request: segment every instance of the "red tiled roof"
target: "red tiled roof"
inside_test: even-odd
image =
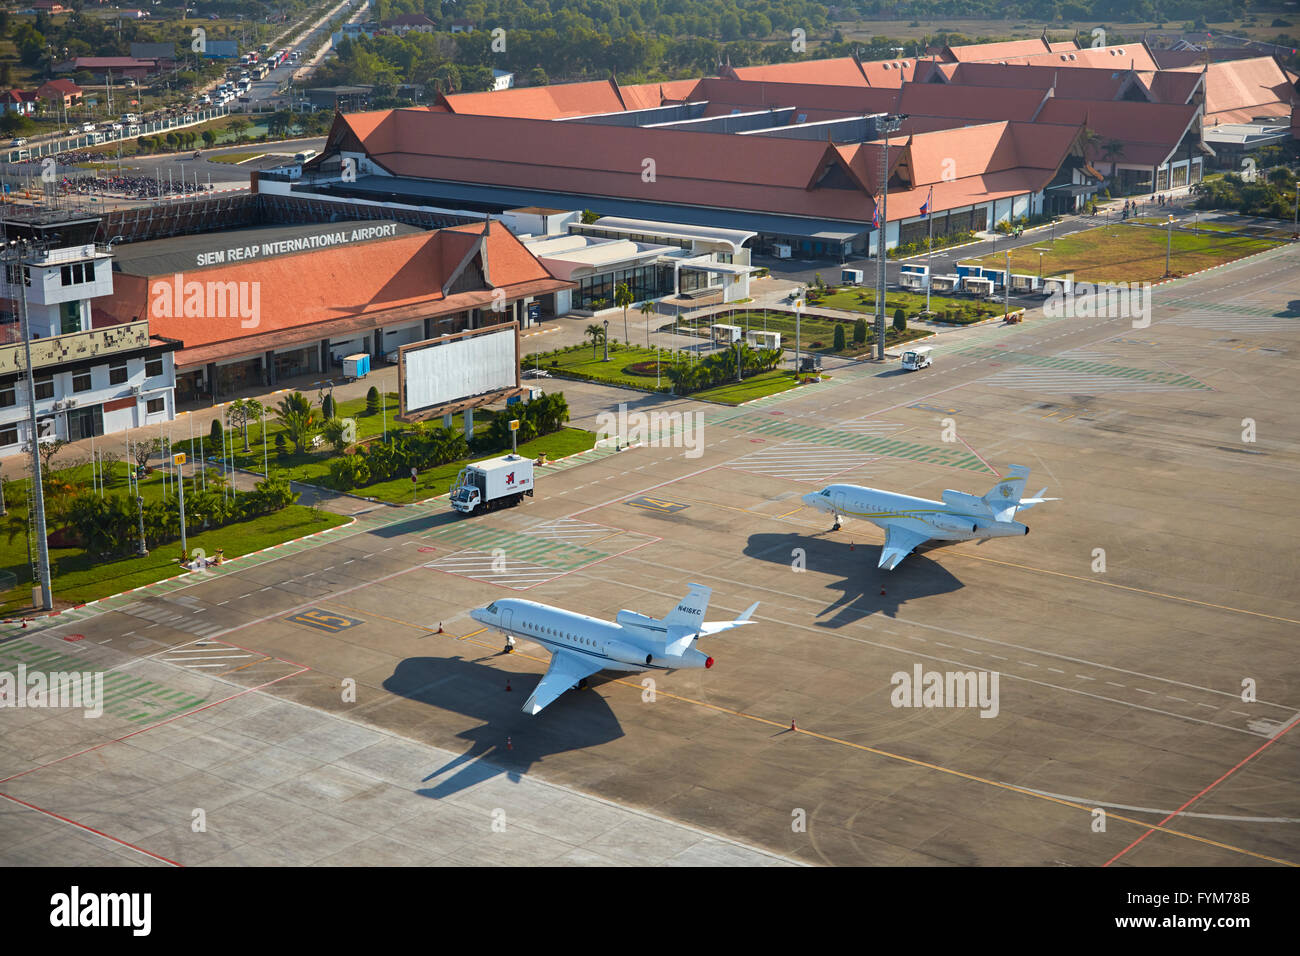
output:
[[[562,123],[527,119],[439,114],[417,109],[388,111],[376,127],[370,114],[361,114],[374,129],[363,141],[370,158],[394,175],[607,196],[833,218],[861,218],[860,200],[841,191],[804,189],[824,153],[825,143],[769,137],[746,137],[742,148],[733,135],[678,130]],[[655,160],[655,179],[649,183],[643,178],[644,159]],[[350,126],[358,117],[348,114],[335,121]]]
[[[1253,117],[1263,115],[1287,115],[1300,98],[1287,74],[1272,57],[1257,57],[1213,63],[1205,70],[1206,98],[1205,120],[1207,124],[1230,122],[1249,122]],[[1193,66],[1179,69],[1176,73],[1199,73],[1205,68]]]
[[[553,119],[620,111],[626,109],[614,80],[604,80],[537,87],[524,87],[505,90],[447,95],[441,99],[453,113],[487,116],[527,117],[537,119]]]
[[[815,110],[829,115],[854,116],[894,110],[897,105],[897,92],[889,89],[876,89],[864,86],[841,86],[765,81],[752,82],[714,78],[703,79],[694,93],[694,97],[729,106],[753,109],[766,108],[799,107],[800,112]]]
[[[1193,105],[1144,103],[1121,101],[1110,102],[1052,99],[1046,103],[1038,118],[1042,123],[1082,124],[1095,131],[1103,142],[1113,139],[1123,142],[1126,146],[1118,161],[1156,166],[1172,153],[1196,119],[1199,107]]]
[[[734,68],[724,71],[724,78],[749,81],[841,86],[866,86],[867,81],[856,59],[852,57],[806,60],[755,66]]]
[[[1142,42],[1133,43],[1103,47],[1089,47],[1059,52],[1049,52],[1026,56],[1007,58],[1007,62],[1049,66],[1130,69],[1149,71],[1158,69],[1150,52]]]
[[[571,285],[554,277],[500,222],[493,222],[486,239],[479,224],[367,242],[361,251],[355,246],[322,249],[186,271],[186,281],[259,282],[261,320],[255,331],[242,328],[238,317],[232,319],[158,316],[150,310],[152,285],[160,281],[171,284],[171,275],[152,277],[115,273],[114,296],[102,302],[103,312],[120,322],[148,316],[152,333],[183,341],[186,349],[185,365],[196,364],[191,349],[210,346],[214,357],[224,358],[250,348],[246,340],[276,333],[286,342],[306,336],[315,342],[329,333],[321,331],[332,323],[359,328],[374,328],[397,321],[444,314],[492,304],[493,288],[503,289],[509,299],[566,288]],[[481,240],[485,245],[490,287],[443,296],[442,287]]]
[[[943,52],[944,59],[950,62],[999,61],[1014,57],[1050,52],[1053,48],[1046,40],[1039,38],[944,47]],[[1073,49],[1072,42],[1067,45]]]
[[[693,100],[693,92],[701,82],[698,78],[618,87],[627,110],[655,108],[665,104]]]
[[[1000,89],[995,95],[985,88],[951,84],[909,83],[903,87],[897,105],[898,112],[916,115],[960,117],[970,120],[1010,120],[1027,121],[1033,118],[1044,98],[1044,91],[1035,89]]]

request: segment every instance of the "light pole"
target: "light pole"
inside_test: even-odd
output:
[[[879,232],[877,243],[876,342],[876,356],[878,361],[883,361],[885,357],[885,315],[886,269],[885,265],[888,221],[887,210],[889,166],[889,133],[899,128],[903,120],[908,118],[908,113],[883,116],[877,129],[884,133],[881,164],[881,198],[879,208]]]
[[[1005,250],[1006,260],[1006,270],[1004,274],[1004,317],[1009,319],[1010,309],[1010,293],[1011,283],[1010,260],[1010,248]]]
[[[1043,254],[1052,250],[1039,247],[1034,247],[1034,251],[1038,252],[1039,258],[1039,264],[1038,277],[1041,284],[1043,274],[1043,265],[1042,267]]]
[[[182,553],[188,555],[186,529],[186,524],[184,500],[184,485],[183,466],[185,462],[185,455],[181,453],[172,455],[172,460],[177,470],[177,479],[176,483],[178,491],[179,517]]]
[[[1172,235],[1172,225],[1174,221],[1174,217],[1171,213],[1167,219],[1167,248],[1165,277],[1170,276],[1170,264]]]
[[[604,319],[603,324],[604,330],[602,340],[604,348],[604,356],[602,361],[609,362],[608,333],[609,319]]]
[[[40,452],[39,430],[37,420],[34,371],[32,365],[30,317],[27,300],[27,246],[25,242],[19,247],[16,263],[18,270],[17,279],[20,290],[20,331],[23,340],[25,368],[27,379],[28,414],[32,461],[33,503],[39,562],[39,581],[41,610],[52,610],[53,606]],[[18,242],[12,241],[11,247]]]

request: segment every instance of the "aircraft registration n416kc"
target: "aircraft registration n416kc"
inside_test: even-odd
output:
[[[1017,513],[1042,502],[1060,499],[1042,497],[1046,488],[1030,499],[1021,497],[1030,471],[1025,466],[1011,465],[1007,476],[982,497],[944,489],[941,502],[855,485],[835,484],[801,498],[805,505],[835,515],[832,530],[839,530],[844,516],[866,519],[885,530],[886,536],[878,567],[892,571],[914,548],[931,539],[956,541],[1028,534],[1029,526],[1013,520]]]
[[[630,610],[620,610],[612,622],[523,599],[503,599],[470,611],[470,618],[505,634],[536,641],[553,654],[550,667],[523,706],[524,712],[534,716],[570,688],[603,669],[632,672],[712,667],[713,659],[695,647],[697,640],[750,623],[757,601],[733,621],[707,623],[703,620],[711,594],[709,586],[690,584],[690,593],[665,617],[657,620]]]

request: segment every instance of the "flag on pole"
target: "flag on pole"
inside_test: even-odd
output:
[[[931,186],[926,200],[920,208],[920,215],[929,215],[932,207],[932,201],[933,187]]]
[[[878,197],[876,198],[873,213],[873,217],[871,225],[873,229],[880,229],[879,212],[880,205]]]

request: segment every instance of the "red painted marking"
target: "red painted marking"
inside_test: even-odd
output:
[[[72,634],[64,636],[63,640],[70,642],[75,642],[80,641],[84,639],[84,634]]]
[[[765,443],[765,440],[760,438],[753,438],[749,440],[752,443]]]
[[[436,549],[432,547],[423,546],[418,548],[418,552],[423,553],[428,553],[436,551]]]
[[[45,815],[94,834],[160,861],[178,867],[183,866],[178,862],[151,852],[140,847],[91,827],[32,804],[8,794],[0,794],[4,798]]]
[[[1198,800],[1217,786],[1299,724],[1300,718],[1297,718],[1240,761],[1234,766],[1159,822],[1158,826],[1164,826]],[[1152,834],[1155,830],[1149,829],[1104,864],[1103,868],[1109,866]]]
[[[785,413],[782,411],[769,411],[769,414],[774,415],[782,415]]]

